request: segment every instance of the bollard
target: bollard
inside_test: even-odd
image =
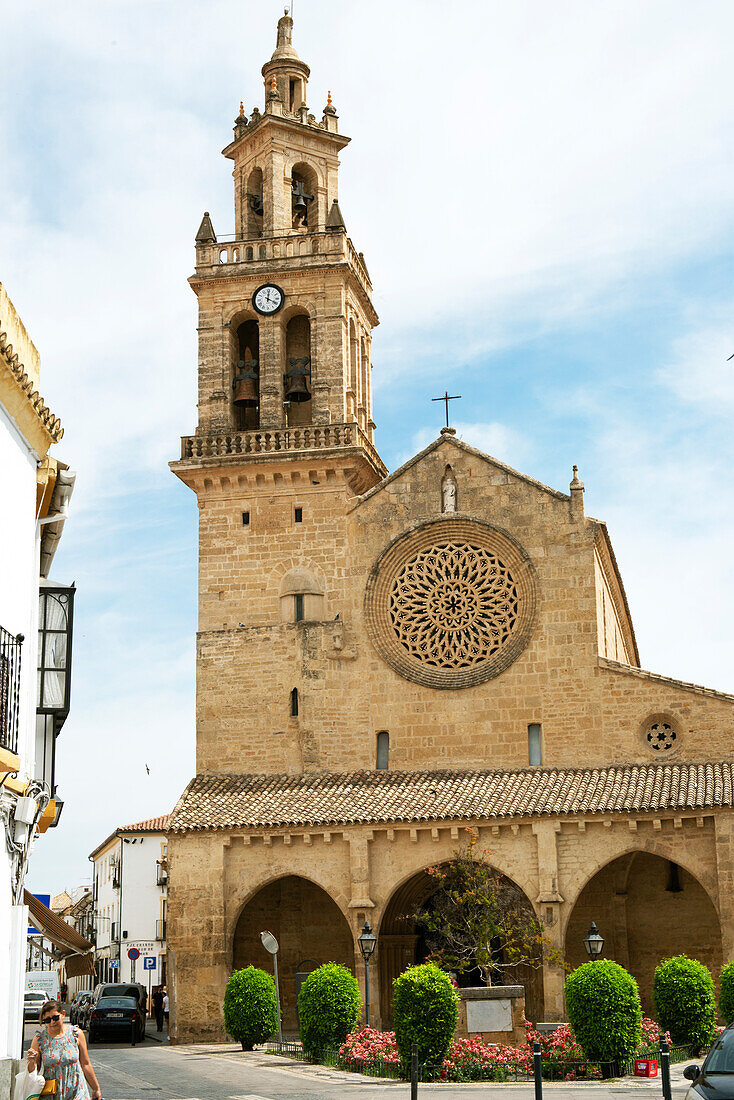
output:
[[[539,1042],[535,1042],[533,1046],[533,1062],[534,1074],[535,1100],[542,1100],[543,1093],[542,1076],[542,1061],[541,1046]]]
[[[664,1038],[660,1038],[660,1057],[661,1069],[662,1091],[664,1100],[672,1100],[670,1076],[670,1050],[667,1042]]]
[[[136,1044],[136,1021],[133,1016],[131,1023],[131,1045],[134,1047]]]
[[[411,1100],[417,1100],[418,1094],[418,1048],[417,1044],[413,1044],[411,1054]]]

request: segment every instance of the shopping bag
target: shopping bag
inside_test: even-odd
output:
[[[42,1074],[36,1071],[29,1072],[24,1069],[16,1077],[13,1094],[13,1100],[38,1100],[43,1090],[46,1083]]]

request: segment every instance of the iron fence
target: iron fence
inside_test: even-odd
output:
[[[17,754],[18,737],[21,658],[21,650],[23,635],[14,636],[0,626],[0,747]]]

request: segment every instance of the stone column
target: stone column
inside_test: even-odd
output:
[[[563,954],[563,944],[561,910],[563,899],[558,890],[558,867],[556,837],[560,829],[560,822],[548,820],[534,823],[532,828],[537,844],[538,878],[539,892],[535,901],[536,910],[544,926],[544,935],[548,942],[543,963],[543,982],[545,1017],[546,1021],[556,1021],[564,1019],[564,970],[552,956]]]
[[[351,895],[349,906],[351,912],[355,957],[355,972],[359,983],[363,1005],[365,1002],[365,965],[358,942],[365,920],[369,920],[375,906],[370,896],[370,855],[369,846],[373,838],[373,830],[360,830],[344,834],[349,843],[350,863]],[[379,1016],[379,979],[376,949],[370,960],[370,1023],[373,1027]],[[372,927],[373,934],[377,936],[377,931]]]
[[[734,814],[730,811],[720,810],[714,815],[717,874],[718,882],[718,910],[721,927],[723,959],[724,964],[734,958]]]

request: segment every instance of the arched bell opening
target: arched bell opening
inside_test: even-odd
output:
[[[259,326],[257,320],[247,319],[237,326],[235,337],[235,358],[232,388],[232,396],[236,427],[242,430],[251,430],[259,427],[259,406],[260,402],[259,383]]]
[[[247,193],[246,197],[247,203],[247,239],[261,237],[263,232],[264,203],[263,192],[263,171],[259,168],[254,168],[250,173],[247,180]]]
[[[722,962],[722,941],[720,921],[714,904],[701,883],[688,871],[669,859],[648,852],[632,851],[613,860],[598,871],[581,891],[569,918],[565,939],[565,960],[572,969],[589,960],[583,941],[593,920],[604,940],[603,958],[614,960],[627,969],[637,979],[644,1012],[651,1016],[654,1011],[652,992],[654,972],[661,960],[681,953],[696,958],[709,967],[716,981]]]
[[[286,322],[285,335],[284,405],[286,412],[286,422],[289,427],[310,425],[312,421],[312,380],[311,353],[311,328],[309,315],[299,311]]]
[[[304,229],[314,232],[318,227],[319,222],[318,205],[318,178],[315,170],[305,163],[294,164],[291,175],[291,205],[292,227],[296,229]]]
[[[436,879],[422,870],[399,886],[389,901],[382,919],[378,939],[378,956],[381,1023],[383,1028],[391,1028],[393,1024],[393,981],[408,967],[425,962],[430,954],[426,934],[414,915],[432,903],[438,893]],[[537,957],[532,963],[509,965],[498,948],[497,964],[492,973],[492,985],[508,984],[524,986],[526,1017],[534,1022],[544,1019],[544,997],[541,958],[542,948],[538,946]],[[479,968],[475,967],[455,976],[460,988],[485,985],[484,980]],[[501,875],[500,880],[513,895],[520,898],[524,907],[532,914],[533,908],[526,894],[507,876]]]
[[[308,972],[327,962],[337,962],[354,972],[354,941],[348,924],[339,907],[325,891],[307,879],[292,874],[278,879],[259,890],[243,908],[235,928],[232,963],[235,970],[252,965],[272,973],[272,957],[264,949],[260,937],[262,931],[269,930],[279,942],[278,962],[283,1031],[292,1036],[298,1035],[297,997],[300,987]],[[307,959],[308,967],[302,966]]]

